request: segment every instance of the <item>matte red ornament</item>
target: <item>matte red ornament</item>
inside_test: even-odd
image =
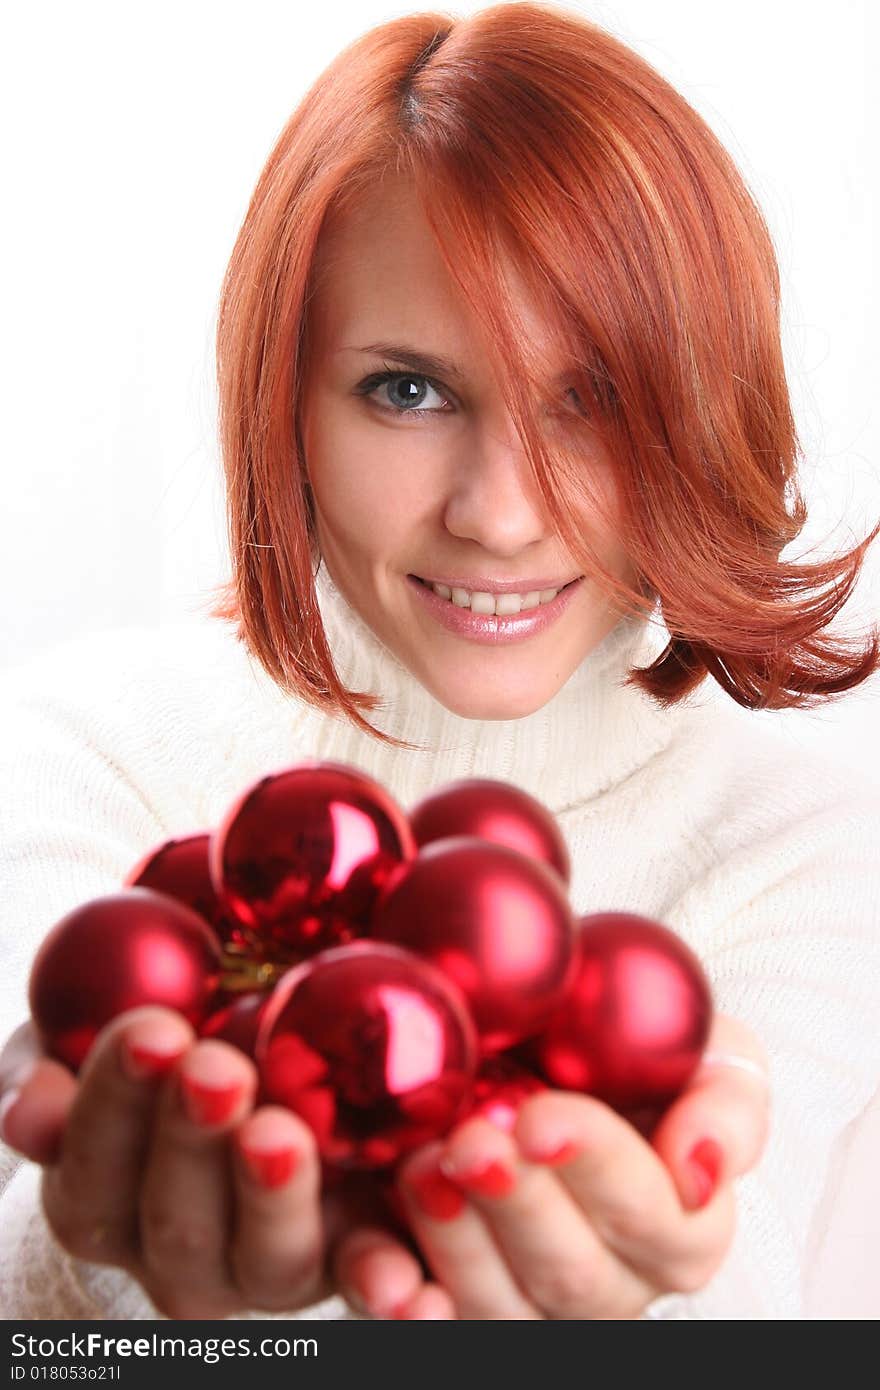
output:
[[[243,946],[243,935],[240,927],[224,911],[210,875],[209,862],[210,831],[169,840],[150,850],[131,870],[124,881],[124,887],[142,886],[164,893],[191,907],[212,926],[221,940],[237,947]]]
[[[248,991],[232,1002],[210,1014],[199,1028],[200,1037],[215,1038],[231,1043],[251,1058],[255,1058],[255,1045],[263,1008],[269,996],[266,991]]]
[[[48,1051],[76,1071],[101,1028],[116,1015],[142,1004],[159,1004],[180,1012],[197,1028],[208,1009],[220,975],[221,957],[219,940],[207,923],[188,907],[167,896],[142,887],[135,887],[81,904],[60,920],[45,937],[34,959],[29,982],[30,1011]]]
[[[290,769],[264,777],[244,792],[231,808],[211,840],[209,859],[212,879],[225,906],[257,949],[264,949],[276,959],[295,959],[364,934],[378,895],[392,870],[415,855],[416,848],[405,814],[380,784],[351,766],[310,759]]]
[[[430,843],[453,836],[471,836],[506,845],[524,854],[546,862],[557,871],[567,885],[570,880],[570,858],[565,840],[554,816],[542,803],[519,787],[505,781],[486,779],[466,779],[448,784],[424,797],[408,814],[417,845],[421,848]]]
[[[549,1082],[559,1088],[586,1092],[622,1111],[667,1105],[680,1093],[695,1070],[707,1041],[713,1010],[710,986],[697,956],[674,932],[652,919],[621,911],[584,916],[579,923],[572,985],[565,999],[528,1050]]]
[[[469,1099],[476,1066],[477,1043],[473,1023],[457,987],[428,962],[389,944],[359,941],[311,957],[284,974],[266,1004],[257,1042],[257,1057],[264,1097],[298,1112],[314,1131],[323,1160],[340,1168],[381,1168],[392,1165],[404,1154],[449,1130]]]
[[[433,961],[457,984],[468,1001],[479,1032],[483,1053],[500,1051],[539,1031],[566,989],[573,958],[574,920],[563,881],[550,866],[506,846],[470,837],[452,837],[426,845],[415,860],[396,871],[378,903],[373,919],[372,936],[399,944]]]
[[[480,1116],[508,1133],[513,1132],[520,1106],[530,1096],[547,1089],[546,1083],[537,1075],[518,1062],[502,1054],[484,1058],[478,1071],[474,1086],[472,1101],[468,1109],[467,1117]]]

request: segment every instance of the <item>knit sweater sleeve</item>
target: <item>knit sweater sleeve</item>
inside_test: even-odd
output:
[[[23,669],[0,703],[0,887],[2,897],[4,968],[0,975],[0,1042],[27,1016],[27,983],[32,959],[45,932],[70,909],[90,899],[119,889],[125,875],[147,850],[172,835],[200,830],[213,807],[201,799],[207,786],[214,785],[216,807],[227,803],[241,784],[242,764],[225,779],[223,748],[187,717],[186,691],[178,689],[173,704],[167,702],[168,681],[161,671],[150,689],[150,660],[134,659],[131,644],[124,641],[116,664],[95,652],[104,669],[86,672],[88,649],[76,648],[76,666],[68,682],[50,679],[45,662]],[[0,1144],[0,1316],[10,1319],[151,1318],[159,1315],[138,1284],[121,1270],[87,1264],[68,1255],[54,1239],[42,1212],[39,1169]],[[332,1298],[300,1314],[312,1317],[351,1316],[340,1298]],[[272,749],[255,754],[262,767],[272,762]],[[210,702],[195,704],[210,723]],[[222,718],[231,716],[228,688]]]
[[[700,841],[706,867],[671,908],[666,919],[701,954],[711,980],[718,1010],[746,1022],[767,1047],[771,1063],[772,1101],[770,1137],[758,1166],[737,1181],[737,1227],[729,1254],[712,1281],[697,1294],[659,1299],[648,1316],[711,1319],[795,1319],[824,1317],[811,1294],[811,1276],[836,1220],[840,1158],[854,1129],[873,1102],[880,1077],[880,862],[876,842],[880,794],[868,784],[855,785],[821,758],[790,780],[787,797],[783,763],[752,771],[749,792],[737,801],[735,784],[712,832]],[[764,789],[777,778],[772,799]]]

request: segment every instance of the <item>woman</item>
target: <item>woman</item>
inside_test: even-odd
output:
[[[24,1241],[24,1276],[5,1276],[6,1317],[368,1316],[421,1318],[800,1317],[821,1239],[835,1145],[871,1099],[878,1071],[875,798],[818,757],[806,767],[747,712],[812,704],[860,684],[880,662],[876,635],[859,650],[826,630],[854,585],[866,547],[810,566],[779,559],[806,519],[794,472],[798,449],[779,346],[777,266],[764,222],[736,170],[702,120],[644,61],[580,17],[551,5],[500,5],[458,21],[431,12],[388,22],[357,40],[331,64],[293,115],[262,173],[227,271],[217,336],[222,437],[234,578],[210,620],[76,645],[58,692],[52,652],[7,699],[3,768],[11,812],[0,840],[7,911],[19,928],[8,994],[9,1026],[22,1011],[28,965],[41,935],[67,907],[115,888],[147,847],[212,823],[253,777],[309,755],[353,763],[380,779],[404,805],[459,776],[502,777],[537,795],[556,814],[573,854],[572,899],[580,911],[620,907],[664,920],[700,954],[719,1012],[698,1074],[649,1139],[593,1098],[550,1091],[523,1104],[513,1136],[472,1120],[406,1162],[400,1189],[416,1244],[407,1244],[373,1211],[323,1205],[312,1136],[290,1112],[254,1104],[255,1072],[246,1057],[159,1008],[122,1016],[103,1032],[78,1080],[38,1053],[25,1027],[4,1051],[3,1140],[25,1158],[3,1194],[6,1269]]]

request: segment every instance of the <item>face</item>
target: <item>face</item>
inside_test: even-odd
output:
[[[314,495],[318,543],[332,580],[377,636],[445,708],[466,718],[511,719],[529,715],[550,700],[616,623],[620,611],[588,574],[545,608],[534,608],[535,593],[566,584],[582,573],[553,530],[506,406],[479,325],[449,274],[413,193],[400,181],[389,183],[329,229],[321,245],[309,322],[309,353],[300,422],[307,473]],[[490,595],[501,581],[510,581],[527,602],[519,618],[466,612],[462,587]],[[633,575],[608,519],[585,518],[591,541],[612,573],[631,582]],[[405,346],[456,366],[426,375],[395,355],[370,349],[375,344]],[[592,433],[584,429],[584,466],[600,481],[611,476],[610,463]],[[545,334],[511,267],[506,270],[532,341],[540,344]],[[438,596],[412,578],[455,581],[452,600]],[[559,412],[547,429],[567,428],[565,412],[577,408],[562,385]],[[515,597],[501,606],[515,609]]]

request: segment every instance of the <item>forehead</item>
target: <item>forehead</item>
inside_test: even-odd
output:
[[[335,214],[325,223],[313,270],[313,294],[310,306],[318,339],[329,352],[382,340],[410,343],[454,360],[480,361],[493,354],[486,332],[445,263],[411,183],[390,176],[355,205]],[[558,326],[551,323],[539,307],[511,258],[507,257],[498,265],[524,341],[543,354],[556,356],[560,349]]]

